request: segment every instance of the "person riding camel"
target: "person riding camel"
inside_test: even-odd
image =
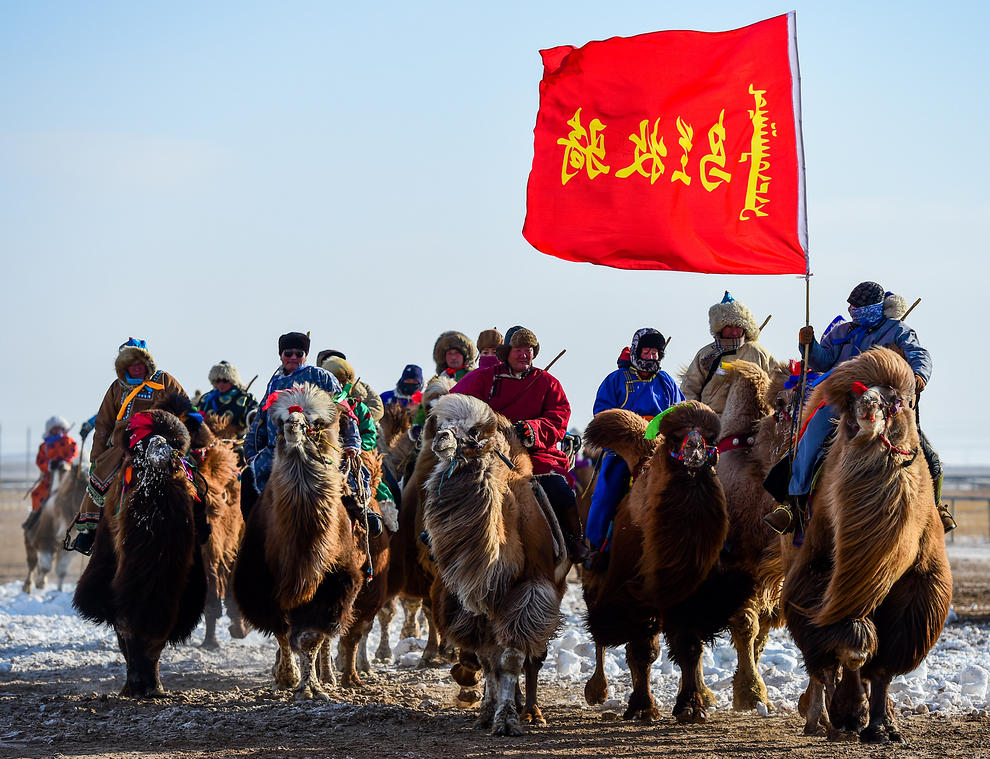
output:
[[[358,424],[362,451],[373,451],[377,450],[378,428],[365,403],[355,395],[348,394],[344,400]],[[324,360],[322,368],[334,375],[344,389],[352,391],[356,378],[356,373],[349,361],[332,355]],[[375,500],[394,504],[394,498],[390,489],[383,479],[379,484],[374,495]],[[381,522],[376,514],[369,512],[369,533],[373,537],[381,533]],[[366,492],[370,487],[370,472],[363,466],[361,470],[363,488]],[[358,483],[353,470],[347,474],[352,493],[358,492]]]
[[[52,473],[59,463],[70,465],[76,455],[78,447],[74,439],[68,435],[69,424],[63,417],[53,416],[47,420],[43,437],[36,456],[36,464],[41,473],[38,482],[31,492],[32,510],[22,527],[26,530],[30,529],[40,517],[42,508],[51,491]]]
[[[197,412],[213,414],[221,425],[229,425],[235,438],[243,438],[249,425],[249,417],[259,404],[252,395],[247,392],[236,367],[228,361],[222,360],[211,368],[208,377],[213,389],[203,395],[195,405]]]
[[[373,419],[376,423],[380,422],[384,414],[384,402],[382,397],[369,385],[358,377],[352,390],[354,396],[362,400],[370,412]],[[336,357],[347,361],[346,355],[340,351],[333,349],[323,349],[317,355],[316,366],[321,367],[328,358]]]
[[[873,347],[884,346],[899,349],[914,372],[916,397],[926,386],[932,374],[932,360],[930,354],[921,344],[915,332],[902,321],[906,304],[903,298],[886,291],[877,282],[863,281],[852,290],[847,301],[851,322],[841,321],[841,316],[831,324],[820,341],[816,340],[813,326],[802,327],[799,332],[799,349],[809,345],[808,369],[825,373],[847,360]],[[781,534],[794,530],[793,508],[802,512],[806,509],[816,470],[825,442],[835,428],[838,411],[828,404],[815,410],[805,422],[792,463],[786,498],[780,493],[770,491],[781,505],[764,518],[771,528]],[[922,434],[922,448],[935,482],[936,499],[946,532],[956,525],[940,502],[941,466],[934,451]]]
[[[778,362],[759,342],[760,329],[751,311],[726,290],[722,301],[709,308],[709,324],[713,342],[701,348],[681,377],[680,388],[687,400],[698,400],[708,405],[719,415],[723,412],[732,379],[737,376],[721,367],[723,361],[745,360],[756,364],[769,374],[777,370]]]
[[[497,347],[503,343],[503,337],[496,327],[482,331],[479,335],[476,344],[478,350],[479,356],[478,362],[479,368],[485,368],[497,364],[499,361],[497,354]]]
[[[448,377],[459,382],[463,377],[473,370],[477,355],[477,350],[474,343],[463,333],[456,331],[446,331],[439,336],[434,345],[433,356],[436,368],[436,373],[432,379],[440,377]],[[411,433],[412,438],[416,440],[429,412],[422,402],[413,416],[413,425]]]
[[[269,381],[264,396],[266,401],[255,415],[245,441],[244,450],[247,466],[242,473],[241,488],[241,511],[246,520],[267,483],[272,471],[276,442],[280,432],[275,420],[270,418],[266,407],[273,394],[297,385],[311,384],[335,397],[340,397],[342,388],[336,378],[323,368],[306,365],[306,358],[310,348],[310,335],[298,332],[290,332],[279,336],[278,349],[281,364]],[[340,437],[344,452],[341,467],[352,462],[360,464],[360,450],[361,442],[357,422],[352,414],[343,412],[340,416]],[[362,515],[355,499],[348,495],[343,501],[352,519],[359,519]]]
[[[594,415],[609,409],[619,408],[629,410],[649,420],[671,406],[684,400],[684,396],[671,376],[660,368],[667,341],[657,329],[643,328],[635,332],[630,345],[630,368],[614,370],[604,379],[599,388],[593,408]],[[586,536],[592,548],[588,563],[602,568],[607,561],[607,552],[615,509],[629,488],[631,474],[624,460],[610,451],[604,451],[589,511]]]
[[[384,405],[396,403],[403,407],[412,406],[418,406],[422,399],[423,377],[422,368],[414,364],[410,364],[405,366],[399,379],[395,385],[395,389],[382,393],[381,398]]]
[[[545,491],[563,529],[571,561],[582,563],[588,554],[576,506],[575,495],[567,480],[568,457],[557,445],[566,434],[571,408],[560,382],[546,371],[534,367],[532,363],[539,352],[539,343],[534,333],[525,327],[515,326],[506,332],[504,341],[497,349],[498,364],[471,372],[457,383],[450,392],[473,396],[487,403],[492,409],[508,418],[521,442],[528,450],[532,463],[534,475]]]
[[[187,397],[183,388],[172,376],[157,367],[145,341],[131,337],[119,347],[114,366],[118,378],[108,388],[94,422],[94,437],[90,456],[91,462],[88,486],[75,522],[77,534],[69,549],[88,555],[92,550],[96,530],[104,508],[106,494],[120,473],[126,452],[125,435],[127,426],[133,414],[151,409],[162,404],[171,393]]]

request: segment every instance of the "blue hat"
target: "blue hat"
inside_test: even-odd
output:
[[[420,366],[413,364],[409,364],[404,367],[399,381],[396,385],[411,384],[415,383],[417,391],[421,388],[423,383],[423,373]]]
[[[735,302],[735,299],[731,295],[727,289],[724,293],[724,296],[721,302],[723,304]]]

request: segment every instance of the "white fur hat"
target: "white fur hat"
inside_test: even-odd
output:
[[[69,426],[69,422],[64,417],[58,416],[53,416],[46,421],[44,435],[48,435],[51,430],[56,427],[60,427],[64,430],[68,430]]]

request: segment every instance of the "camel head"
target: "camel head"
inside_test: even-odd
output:
[[[190,434],[180,419],[170,412],[163,409],[154,409],[147,412],[139,412],[132,416],[127,427],[127,442],[128,454],[133,468],[139,479],[163,479],[169,476],[182,465],[181,457],[188,453],[190,445]]]
[[[432,450],[443,461],[451,461],[457,458],[466,459],[477,458],[496,449],[503,453],[508,453],[508,445],[499,427],[499,417],[486,403],[474,397],[458,393],[444,395],[436,400],[431,413],[437,419],[437,429],[432,442]]]
[[[663,439],[663,448],[671,458],[679,462],[690,472],[696,472],[708,465],[714,467],[717,462],[718,455],[716,446],[721,427],[718,416],[706,405],[698,401],[686,401],[670,408],[664,415],[660,424],[659,433]]]
[[[297,385],[273,394],[266,403],[267,409],[280,431],[278,447],[287,452],[294,452],[314,458],[326,458],[337,441],[336,423],[339,418],[338,407],[331,395],[316,386],[308,384]]]
[[[915,449],[918,444],[918,434],[914,419],[914,375],[909,365],[900,355],[886,348],[874,348],[840,365],[824,381],[810,403],[825,401],[838,408],[841,416],[840,433],[848,440],[856,440],[857,444],[868,445],[878,441],[891,450],[903,452]]]

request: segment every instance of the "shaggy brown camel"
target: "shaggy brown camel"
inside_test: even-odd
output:
[[[340,636],[338,663],[342,672],[341,686],[358,688],[364,687],[357,670],[370,671],[366,650],[367,635],[387,597],[388,568],[390,557],[388,530],[370,539],[365,547],[362,537],[367,534],[362,526],[359,547],[363,548],[368,561],[365,565],[367,577],[354,603],[352,625]],[[380,453],[371,450],[362,452],[362,459],[371,476],[369,492],[361,494],[360,501],[381,516],[380,504],[372,497],[382,478],[382,462]],[[388,632],[387,626],[382,626],[382,634],[387,640]]]
[[[203,647],[215,649],[219,646],[216,636],[216,624],[221,615],[224,601],[231,621],[230,630],[232,637],[243,637],[245,633],[238,608],[228,590],[228,581],[234,566],[244,527],[240,506],[240,485],[238,459],[234,449],[235,440],[217,436],[211,426],[211,416],[205,417],[204,423],[197,422],[195,416],[186,416],[185,421],[193,439],[188,459],[194,465],[210,528],[210,535],[202,547],[208,582]]]
[[[206,574],[199,545],[205,537],[197,526],[204,524],[190,469],[182,457],[189,451],[189,433],[178,418],[163,409],[134,413],[125,429],[115,433],[125,438],[114,442],[125,451],[122,473],[108,491],[107,504],[96,532],[93,554],[77,585],[72,604],[84,618],[113,626],[127,667],[126,682],[120,694],[139,698],[165,695],[159,676],[159,659],[165,644],[183,642],[192,634],[204,610],[206,591]]]
[[[729,517],[729,533],[721,560],[722,566],[735,568],[753,578],[754,591],[729,621],[732,641],[737,654],[737,667],[733,677],[733,707],[738,710],[754,709],[760,703],[773,710],[757,666],[770,630],[784,623],[779,611],[779,597],[783,574],[780,564],[779,537],[762,521],[777,505],[762,486],[768,470],[786,452],[790,433],[790,417],[774,411],[780,402],[786,406],[788,392],[782,387],[791,374],[785,369],[777,370],[772,378],[757,364],[745,360],[722,365],[732,376],[722,416],[717,472],[726,495]]]
[[[820,724],[827,725],[832,738],[857,738],[868,743],[903,742],[888,693],[891,679],[917,667],[938,638],[950,606],[952,582],[944,544],[944,529],[937,511],[928,466],[919,451],[919,435],[915,418],[915,382],[912,370],[903,358],[887,348],[874,348],[836,367],[816,388],[806,408],[815,409],[825,402],[838,411],[838,425],[809,505],[803,546],[791,557],[782,592],[782,607],[789,628],[804,657],[806,669],[812,679],[805,731],[815,732]]]
[[[396,597],[418,599],[422,602],[429,625],[426,647],[423,652],[420,665],[424,667],[446,662],[447,647],[442,645],[431,605],[431,588],[436,577],[436,569],[428,547],[419,539],[425,528],[423,518],[424,484],[438,461],[431,447],[436,423],[428,418],[420,437],[420,448],[411,474],[404,480],[399,518],[399,529],[392,538],[388,590],[389,599]],[[455,382],[446,376],[434,378],[429,382],[423,396],[423,403],[428,405],[445,396]]]
[[[86,489],[88,478],[88,462],[71,464],[56,462],[53,466],[51,489],[47,498],[41,507],[41,512],[32,525],[23,530],[28,570],[22,589],[26,593],[30,592],[33,577],[36,588],[40,590],[46,587],[48,574],[54,566],[58,591],[62,590],[74,553],[63,549],[64,536],[73,523]]]
[[[311,385],[297,386],[280,392],[268,411],[280,427],[271,476],[255,507],[250,511],[233,575],[234,593],[245,618],[256,628],[277,638],[280,648],[274,672],[277,688],[294,688],[296,699],[329,699],[320,678],[333,682],[332,668],[317,668],[317,655],[327,639],[349,628],[354,601],[362,585],[363,552],[358,549],[343,501],[345,482],[339,467],[340,444],[338,427],[341,410],[328,393]],[[293,654],[298,654],[301,669],[297,668]]]
[[[672,711],[679,722],[706,722],[706,706],[713,699],[702,679],[701,661],[702,645],[727,627],[729,620],[752,592],[752,578],[718,560],[730,528],[725,496],[714,467],[720,426],[718,417],[706,405],[691,400],[674,406],[663,415],[656,440],[645,440],[646,422],[637,415],[619,408],[598,413],[584,433],[589,443],[615,451],[638,476],[616,511],[609,565],[603,570],[586,570],[582,575],[589,627],[596,644],[597,668],[585,689],[586,700],[591,704],[604,702],[608,689],[602,666],[604,647],[626,643],[626,659],[632,675],[633,690],[624,717],[652,720],[659,716],[649,685],[649,669],[659,654],[658,636],[662,629],[673,661],[681,668],[681,685]]]
[[[437,424],[431,447],[438,460],[427,481],[423,514],[438,572],[433,591],[434,613],[443,632],[458,646],[477,655],[486,683],[478,721],[480,727],[490,727],[493,735],[519,735],[524,733],[516,703],[519,675],[526,672],[525,704],[521,716],[526,722],[545,723],[537,701],[537,676],[547,653],[547,645],[560,623],[559,609],[570,564],[564,546],[562,533],[545,495],[534,492],[530,457],[511,431],[511,424],[479,399],[459,394],[440,397],[430,414]]]

